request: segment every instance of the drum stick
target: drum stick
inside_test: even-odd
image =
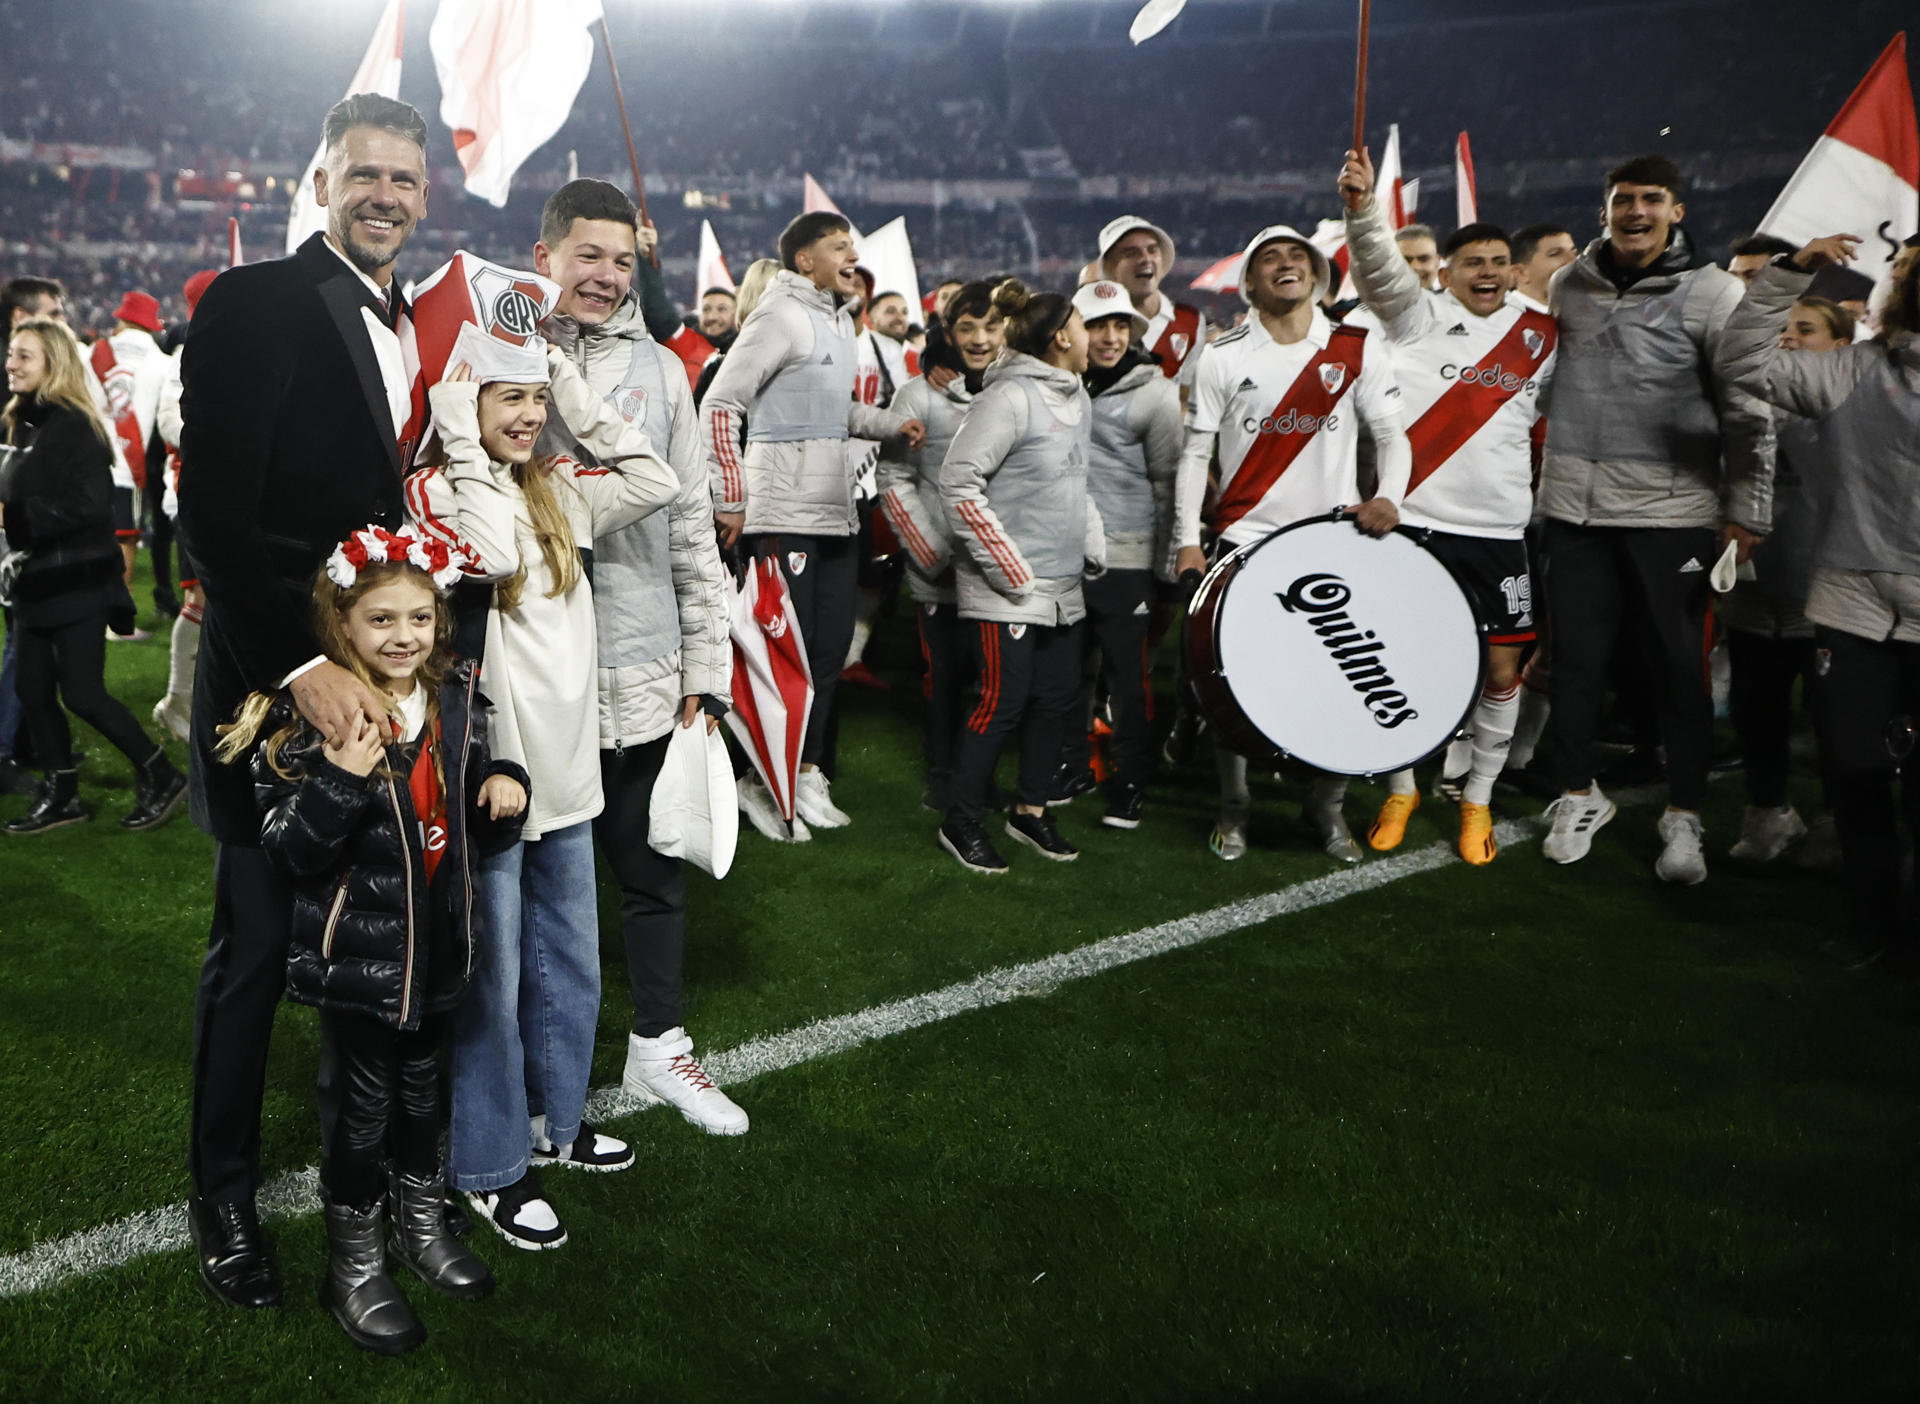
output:
[[[1364,149],[1364,133],[1370,21],[1370,0],[1360,0],[1359,10],[1352,150],[1358,152]]]

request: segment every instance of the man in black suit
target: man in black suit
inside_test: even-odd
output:
[[[246,766],[214,759],[215,730],[250,692],[289,684],[301,711],[330,738],[350,735],[358,715],[382,723],[385,708],[349,671],[322,659],[309,616],[313,578],[334,547],[358,526],[400,526],[411,390],[395,329],[405,312],[392,264],[426,210],[425,122],[415,108],[363,93],[337,104],[324,119],[324,161],[314,187],[329,224],[288,258],[229,270],[214,281],[199,304],[183,361],[180,525],[207,599],[192,714],[192,814],[216,840],[215,905],[196,1009],[190,1217],[204,1282],[216,1296],[239,1307],[277,1306],[284,1294],[270,1243],[260,1229],[253,1201],[259,1182],[259,1125],[269,1038],[284,982],[292,892],[258,847],[260,823]]]

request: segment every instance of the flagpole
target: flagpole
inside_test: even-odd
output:
[[[609,72],[629,156],[640,218],[643,224],[650,224],[641,170],[626,108],[609,30],[603,9],[599,22]],[[659,267],[657,248],[650,252],[650,261],[655,268]]]
[[[1359,12],[1352,150],[1358,152],[1364,149],[1364,131],[1370,23],[1370,0],[1360,0]]]

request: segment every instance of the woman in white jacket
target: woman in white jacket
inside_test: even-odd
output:
[[[1061,836],[1046,806],[1062,740],[1079,689],[1081,624],[1086,615],[1081,576],[1104,569],[1104,528],[1085,487],[1093,411],[1080,379],[1088,364],[1088,334],[1071,300],[1055,293],[1033,295],[1012,278],[996,288],[992,302],[1004,317],[1007,352],[991,367],[943,461],[939,479],[941,502],[958,549],[953,553],[958,610],[979,665],[975,701],[962,720],[951,803],[938,842],[969,870],[988,873],[1006,870],[981,824],[1000,750],[1011,732],[1022,735],[1017,800],[1005,821],[1008,835],[1055,861],[1071,861],[1078,851]]]
[[[592,541],[673,502],[679,477],[583,380],[561,352],[527,349],[507,357],[495,344],[485,349],[492,369],[456,363],[428,395],[443,460],[407,479],[408,510],[423,526],[468,550],[481,576],[496,583],[486,622],[481,684],[492,706],[491,737],[496,756],[521,764],[532,780],[523,840],[482,865],[479,886],[485,914],[473,981],[454,1018],[449,1180],[511,1244],[530,1249],[558,1247],[567,1236],[533,1174],[542,1164],[609,1172],[632,1164],[632,1150],[582,1122],[600,994],[592,820],[602,811],[595,623],[588,569]],[[550,401],[597,463],[534,456]]]

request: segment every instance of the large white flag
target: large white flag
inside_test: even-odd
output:
[[[350,97],[360,93],[374,93],[397,99],[401,77],[405,0],[388,0],[363,58],[343,97]],[[324,160],[324,142],[307,167],[294,194],[286,241],[286,253],[291,253],[312,234],[326,229],[326,218],[313,193],[314,176]],[[232,263],[239,263],[236,242]]]
[[[703,219],[701,225],[694,300],[696,306],[707,290],[716,287],[733,290],[736,286],[725,263],[715,234],[709,220]]]
[[[1881,286],[1890,278],[1893,258],[1903,238],[1920,230],[1920,139],[1902,32],[1887,47],[1799,167],[1761,223],[1759,231],[1799,245],[1829,234],[1848,233],[1861,237],[1859,268]]]
[[[904,217],[898,217],[859,239],[857,247],[860,262],[874,275],[876,300],[881,294],[898,293],[907,300],[910,320],[919,320],[924,316],[916,265]]]
[[[428,39],[442,90],[441,118],[450,129],[469,192],[499,207],[506,203],[512,177],[523,162],[557,132],[566,119],[591,66],[594,46],[589,27],[602,17],[600,0],[441,0]]]

